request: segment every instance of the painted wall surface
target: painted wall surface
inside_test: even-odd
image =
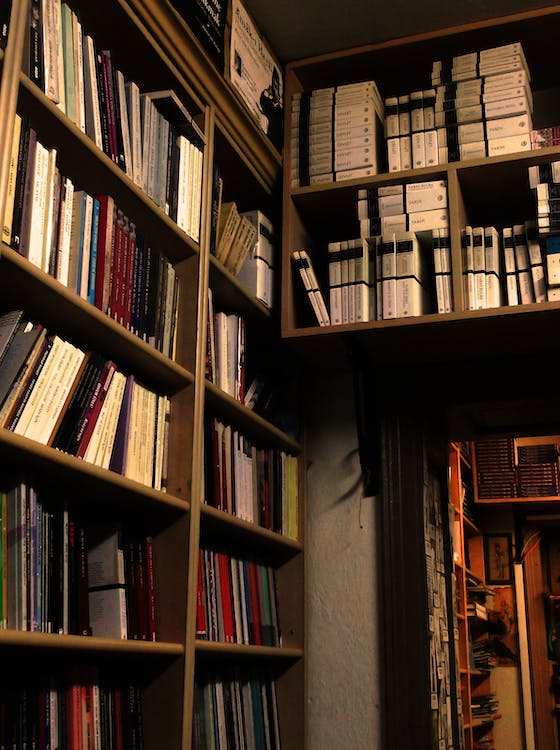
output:
[[[305,392],[313,397],[307,405],[308,416],[307,435],[308,485],[306,525],[307,651],[307,708],[308,750],[347,750],[354,747],[381,750],[378,621],[377,611],[375,499],[362,497],[351,379],[347,376],[326,375],[313,378]]]
[[[500,701],[499,710],[502,717],[494,723],[494,735],[496,748],[504,748],[504,750],[524,750],[525,745],[523,727],[523,718],[521,708],[521,700],[518,668],[514,666],[495,667],[492,672],[492,687]]]

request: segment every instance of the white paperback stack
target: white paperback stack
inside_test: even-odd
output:
[[[273,304],[274,278],[274,252],[273,245],[274,231],[273,226],[269,219],[258,209],[241,214],[250,220],[257,230],[256,240],[237,276],[238,280],[252,292],[256,298],[262,302],[267,308],[271,309]]]
[[[531,150],[532,111],[533,106],[529,72],[521,44],[513,43],[453,57],[449,60],[433,62],[432,85],[436,87],[435,120],[437,131],[439,163]]]
[[[396,97],[385,98],[385,131],[387,142],[388,172],[392,172],[414,168],[427,167],[438,164],[438,151],[437,136],[435,126],[435,108],[436,92],[434,88],[421,91],[416,91]]]
[[[309,92],[299,92],[293,95],[291,114],[291,183],[293,187],[371,176],[383,170],[382,153],[384,118],[383,104],[374,80],[358,83],[320,89]]]
[[[536,220],[533,224],[533,254],[530,259],[533,267],[533,257],[537,252],[537,246],[541,253],[541,258],[545,271],[546,297],[547,301],[560,301],[560,160],[533,166],[528,169],[530,186],[534,194],[536,203]]]
[[[358,213],[361,239],[369,241],[371,258],[369,283],[371,290],[375,292],[375,318],[384,319],[421,315],[432,311],[432,297],[436,298],[438,312],[450,312],[452,307],[447,186],[443,179],[423,182],[359,189],[358,194]]]

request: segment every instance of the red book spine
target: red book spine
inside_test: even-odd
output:
[[[253,624],[253,643],[256,645],[262,645],[260,612],[258,596],[258,591],[256,573],[256,566],[254,562],[248,561],[249,596],[251,615],[250,619]]]
[[[128,276],[130,233],[129,219],[123,215],[123,220],[122,227],[123,235],[121,249],[122,254],[120,268],[119,286],[117,292],[117,319],[120,324],[124,326],[125,324]]]
[[[114,244],[111,271],[108,312],[111,318],[118,321],[119,297],[119,290],[121,281],[123,252],[123,218],[124,216],[122,210],[117,209],[117,214],[114,233]]]
[[[99,381],[93,394],[85,414],[84,419],[86,420],[85,425],[76,455],[80,458],[84,456],[88,446],[100,412],[106,396],[116,368],[113,362],[107,362],[100,376]]]
[[[231,579],[230,568],[226,554],[218,551],[216,554],[218,560],[220,581],[220,594],[222,606],[224,637],[225,642],[234,643],[233,605],[232,600]]]
[[[155,642],[157,640],[156,623],[155,588],[153,548],[153,537],[147,536],[144,543],[145,576],[147,592],[147,621],[148,633],[147,631],[148,640]]]
[[[114,746],[115,750],[124,750],[124,737],[122,697],[122,690],[119,686],[113,689],[112,701],[113,705],[113,714]]]
[[[137,586],[136,590],[137,598],[138,626],[138,633],[139,639],[148,640],[148,608],[147,589],[145,577],[144,548],[143,541],[139,538],[136,543],[136,557],[135,561]]]
[[[134,277],[137,260],[136,229],[134,222],[129,222],[130,229],[129,234],[129,243],[127,259],[127,267],[125,293],[124,320],[124,324],[129,331],[131,329],[133,301],[133,295]]]
[[[199,549],[198,571],[197,578],[197,600],[196,623],[196,636],[202,638],[206,638],[208,634],[207,635],[206,617],[204,584],[203,561],[203,554],[201,549]]]
[[[72,681],[67,691],[67,746],[73,750],[77,748],[82,748],[82,693],[77,670],[73,670],[71,679]]]

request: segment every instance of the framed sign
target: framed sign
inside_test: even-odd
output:
[[[505,533],[496,533],[494,534],[485,534],[483,538],[484,548],[484,555],[486,575],[486,584],[503,585],[512,583],[512,538],[511,534]]]

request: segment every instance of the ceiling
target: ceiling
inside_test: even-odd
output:
[[[243,0],[252,15],[258,28],[267,39],[281,63],[325,53],[479,20],[496,17],[553,4],[542,0],[385,0],[294,0]]]

